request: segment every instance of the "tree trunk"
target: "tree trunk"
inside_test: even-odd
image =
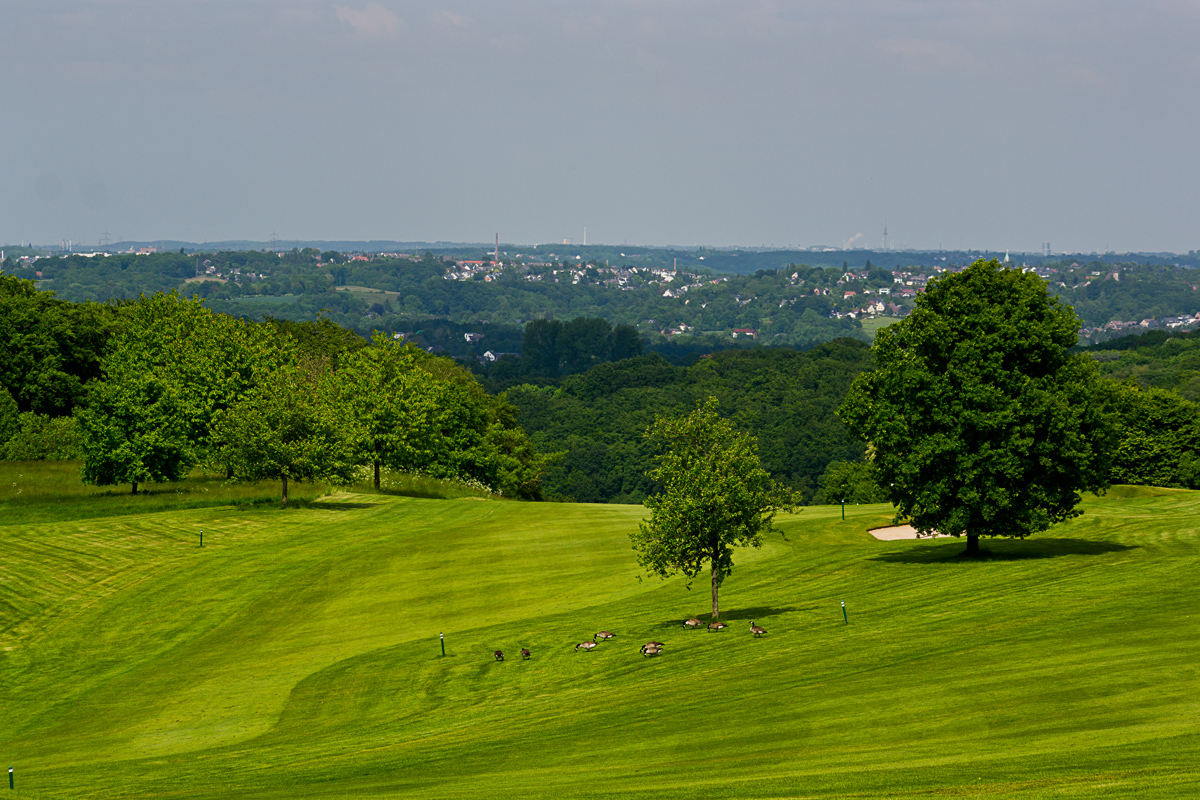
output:
[[[719,618],[719,601],[718,597],[720,581],[718,575],[715,565],[712,569],[712,619],[716,622]]]
[[[972,534],[968,534],[966,555],[972,557],[978,557],[980,553],[979,544],[979,539],[978,534]]]
[[[288,497],[287,491],[288,487],[288,480],[285,474],[282,478],[282,505],[286,508]]]
[[[132,494],[136,496],[138,488],[138,483],[133,481],[131,485],[132,489]]]
[[[381,468],[380,462],[377,458],[374,462],[374,488],[378,491],[381,487],[381,480],[380,476]]]

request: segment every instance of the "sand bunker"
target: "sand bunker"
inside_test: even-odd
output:
[[[905,539],[930,538],[944,536],[938,533],[924,534],[919,534],[913,526],[909,525],[902,525],[896,526],[873,529],[869,531],[875,538],[887,541]]]

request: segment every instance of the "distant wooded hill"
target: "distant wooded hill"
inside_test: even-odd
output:
[[[1175,391],[1189,401],[1200,402],[1200,331],[1188,332],[1157,330],[1142,334],[1122,337],[1088,348],[1086,352],[1098,363],[1101,374],[1118,381],[1131,382],[1145,389],[1155,388]]]
[[[688,412],[710,394],[719,400],[721,413],[757,436],[763,464],[775,478],[803,493],[807,503],[819,489],[819,480],[831,462],[861,459],[865,447],[847,432],[835,413],[854,377],[873,363],[868,345],[858,340],[839,339],[802,352],[782,348],[720,352],[686,367],[676,367],[654,354],[615,363],[601,364],[580,375],[564,378],[558,387],[516,386],[507,392],[508,399],[519,411],[518,420],[542,452],[559,452],[563,456],[543,477],[544,490],[583,502],[640,502],[653,487],[645,473],[652,457],[643,435],[656,414]]]
[[[533,319],[603,318],[613,325],[632,325],[652,350],[700,353],[749,343],[805,348],[840,337],[870,340],[873,330],[910,310],[913,296],[941,270],[962,266],[972,254],[852,253],[838,265],[826,265],[828,253],[690,250],[689,264],[675,272],[661,265],[662,251],[630,248],[605,257],[576,258],[570,246],[511,252],[494,265],[487,254],[473,250],[362,255],[312,249],[271,252],[243,250],[208,253],[179,253],[4,260],[3,269],[69,301],[128,299],[174,289],[203,296],[214,310],[253,319],[313,320],[322,315],[365,336],[375,329],[414,335],[416,343],[466,360],[519,351],[522,325]],[[1115,323],[1158,325],[1193,325],[1200,310],[1200,272],[1149,256],[1142,262],[1043,260],[1035,266],[1053,292],[1074,307],[1083,321],[1085,341],[1098,342],[1129,330]],[[778,265],[741,275],[713,272],[733,261]],[[819,259],[819,264],[778,263],[784,255]]]

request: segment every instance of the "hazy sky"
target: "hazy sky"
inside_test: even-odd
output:
[[[1200,0],[1109,2],[959,0],[780,2],[682,0],[450,2],[275,0],[0,0],[0,242],[74,240],[93,245],[105,231],[125,239],[379,239],[544,242],[587,236],[590,243],[879,246],[885,221],[891,246],[1040,250],[1191,250],[1200,246]]]

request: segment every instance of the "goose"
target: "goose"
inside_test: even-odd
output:
[[[724,623],[719,621],[715,621],[708,624],[708,629],[710,632],[715,630],[717,631],[722,630],[729,626]]]
[[[601,631],[595,634],[594,633],[593,642],[597,638],[603,640],[607,640],[612,638],[616,635],[614,633],[607,631]]]
[[[750,629],[752,633],[756,638],[767,632],[766,629],[756,625],[752,620],[750,623]]]
[[[684,627],[693,628],[693,629],[701,627],[703,625],[702,621],[696,618],[687,619],[683,624]]]
[[[529,648],[521,648],[520,653],[523,660],[529,659],[531,654]]]
[[[575,647],[576,652],[581,649],[585,651],[589,651],[595,648],[598,645],[593,641],[589,640],[578,643]]]
[[[642,654],[647,657],[651,656],[655,656],[661,653],[661,648],[655,647],[644,646],[642,649]]]
[[[642,646],[641,650],[644,654],[648,649],[660,650],[664,647],[664,643],[655,641],[650,641]]]
[[[502,651],[496,650],[494,653],[494,657],[496,661],[504,661],[504,655]]]

